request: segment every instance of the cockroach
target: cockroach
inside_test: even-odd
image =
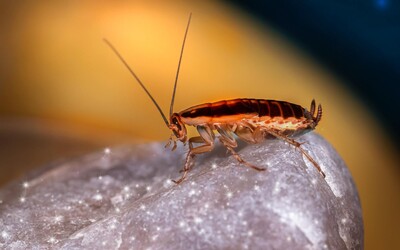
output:
[[[185,162],[182,170],[183,174],[178,180],[173,180],[177,185],[183,181],[194,164],[194,158],[196,155],[212,151],[214,147],[215,136],[214,131],[218,131],[218,138],[239,163],[256,170],[261,171],[266,170],[245,161],[234,149],[238,145],[234,135],[240,139],[248,143],[253,144],[259,143],[266,139],[273,138],[282,140],[292,145],[300,151],[315,167],[320,174],[325,178],[325,175],[316,161],[301,147],[301,143],[297,142],[293,137],[306,133],[314,129],[320,121],[322,116],[322,108],[320,104],[317,109],[313,99],[309,111],[299,105],[283,101],[260,99],[254,99],[242,98],[202,104],[194,106],[177,113],[173,111],[174,102],[180,67],[191,18],[190,14],[183,40],[178,65],[170,106],[169,121],[168,121],[161,108],[139,78],[116,49],[108,40],[104,39],[105,43],[111,48],[130,72],[150,98],[160,113],[166,125],[172,132],[172,133],[165,147],[169,146],[173,143],[172,151],[176,149],[177,145],[177,141],[181,141],[185,146],[188,141],[189,146],[189,150],[186,156]],[[187,134],[186,125],[193,126],[197,129],[199,136],[192,137],[188,139]],[[195,147],[194,143],[202,145]]]

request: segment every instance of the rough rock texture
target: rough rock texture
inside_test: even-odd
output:
[[[279,140],[269,140],[257,145],[241,145],[238,150],[244,159],[261,167],[266,167],[267,171],[259,172],[241,165],[220,145],[212,152],[196,158],[196,165],[184,182],[177,186],[169,180],[178,178],[186,151],[181,147],[175,152],[164,149],[163,144],[150,144],[112,148],[45,168],[41,172],[14,183],[0,191],[0,249],[155,249],[363,249],[363,225],[359,197],[351,176],[343,161],[326,141],[312,132],[299,138],[305,148],[321,166],[327,176],[324,180],[310,162],[291,146]]]

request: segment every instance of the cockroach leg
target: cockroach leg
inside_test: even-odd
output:
[[[177,144],[176,140],[173,136],[172,134],[169,139],[168,140],[168,141],[164,147],[166,148],[170,146],[171,144],[172,143],[173,143],[173,147],[172,147],[171,151],[173,151],[177,148]]]
[[[195,136],[197,137],[193,137],[189,138],[189,149],[192,150],[194,148],[193,143],[203,143],[205,142],[201,136]]]
[[[317,162],[301,147],[302,143],[300,143],[291,138],[288,138],[288,137],[277,132],[272,130],[267,130],[268,133],[274,136],[279,139],[281,139],[294,146],[298,149],[299,149],[302,154],[311,162],[321,175],[325,178],[326,176],[324,172],[322,170]]]
[[[173,140],[172,137],[173,139],[173,135],[171,135],[168,140],[164,147],[164,148],[168,148],[171,144]]]
[[[235,130],[232,131],[242,140],[250,144],[256,144],[257,142],[254,137],[253,132],[253,131],[250,127],[242,125],[238,125]]]
[[[220,134],[219,140],[221,141],[221,142],[235,158],[238,162],[246,166],[259,171],[264,171],[265,169],[266,168],[261,168],[253,165],[244,160],[233,148],[237,148],[237,143],[230,131],[225,129],[227,129],[227,128],[223,126],[216,126],[217,130]]]
[[[214,134],[210,128],[205,126],[197,126],[197,129],[200,135],[200,136],[189,138],[189,147],[190,149],[189,154],[198,155],[196,154],[201,154],[203,153],[212,151],[214,147]],[[197,147],[193,147],[193,143],[204,143],[204,144]]]
[[[192,167],[194,155],[189,151],[186,157],[184,168],[179,172],[184,174],[177,180],[172,180],[175,184],[179,184],[186,178],[187,174],[191,168]]]
[[[227,149],[228,149],[238,162],[246,166],[256,170],[259,171],[263,171],[267,170],[265,168],[261,168],[251,164],[246,161],[242,158],[241,157],[232,147],[225,145]],[[221,141],[222,143],[222,140]]]
[[[174,144],[171,150],[172,151],[173,151],[177,148],[177,144],[175,140],[174,142],[173,140]]]
[[[201,154],[203,153],[212,151],[214,147],[214,137],[215,137],[212,131],[209,127],[205,126],[198,126],[197,129],[200,135],[200,136],[189,138],[189,151],[187,154],[185,162],[184,167],[182,170],[183,173],[180,179],[176,180],[177,181],[173,180],[174,183],[178,184],[182,182],[186,177],[188,172],[189,172],[193,165],[194,164],[193,159],[197,154]],[[193,143],[204,143],[204,144],[197,147],[193,147]]]
[[[253,137],[255,142],[258,143],[259,143],[265,140],[266,134],[267,134],[266,129],[260,126],[256,128],[253,133]]]

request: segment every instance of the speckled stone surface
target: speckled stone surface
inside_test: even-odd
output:
[[[261,167],[266,167],[267,171],[259,172],[241,165],[218,144],[214,151],[196,158],[196,165],[184,182],[178,186],[169,180],[179,178],[186,149],[180,146],[177,151],[171,152],[159,143],[111,148],[59,164],[45,167],[41,171],[13,183],[0,191],[0,249],[224,249],[363,249],[363,222],[358,194],[349,171],[340,157],[328,142],[315,133],[310,133],[297,139],[302,142],[307,142],[303,146],[321,166],[326,175],[324,180],[310,162],[291,146],[279,140],[269,140],[257,145],[241,145],[238,150],[244,159]]]

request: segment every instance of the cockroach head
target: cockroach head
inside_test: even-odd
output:
[[[172,130],[177,139],[184,143],[187,141],[187,132],[186,128],[184,124],[181,120],[181,118],[178,113],[174,113],[170,116],[170,120],[169,129],[171,129]]]

